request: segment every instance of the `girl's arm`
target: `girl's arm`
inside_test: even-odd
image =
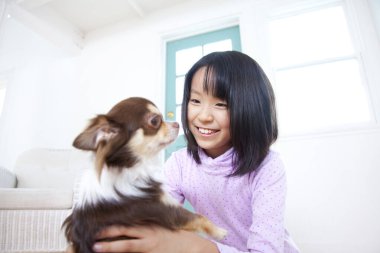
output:
[[[285,216],[286,184],[286,175],[282,161],[277,154],[271,154],[266,161],[264,161],[262,166],[255,177],[256,182],[253,189],[251,203],[252,223],[249,229],[249,234],[246,246],[254,252],[276,253],[283,252],[287,240],[284,220]],[[220,252],[228,252],[222,250]]]
[[[285,202],[286,196],[286,175],[283,163],[278,154],[274,152],[269,154],[256,174],[249,180],[253,180],[248,187],[250,187],[252,196],[251,202],[241,204],[246,205],[250,205],[252,217],[246,244],[247,250],[241,251],[234,247],[217,242],[215,243],[220,253],[231,253],[254,252],[274,253],[283,252],[285,247],[289,244],[284,225]],[[189,179],[183,173],[195,166],[187,163],[187,159],[183,159],[184,153],[178,155],[174,153],[167,161],[165,165],[166,179],[167,179],[166,186],[171,195],[183,204],[184,197],[182,188],[183,180]]]

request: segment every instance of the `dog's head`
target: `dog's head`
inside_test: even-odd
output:
[[[105,165],[110,168],[120,169],[133,167],[134,165],[143,160],[155,155],[170,143],[174,141],[178,134],[179,128],[179,124],[175,122],[165,122],[161,114],[155,105],[150,101],[146,99],[138,97],[132,97],[124,100],[115,105],[107,114],[99,115],[91,120],[87,128],[73,141],[73,146],[79,149],[92,151],[96,153],[96,168],[99,177],[104,166]]]

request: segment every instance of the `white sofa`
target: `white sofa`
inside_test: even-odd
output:
[[[5,169],[0,169],[0,253],[23,252],[62,252],[66,249],[67,245],[61,226],[65,218],[70,214],[75,198],[76,183],[83,170],[91,166],[89,154],[74,149],[66,150],[45,149],[41,148],[29,150],[21,154],[17,160],[14,168],[11,172]]]

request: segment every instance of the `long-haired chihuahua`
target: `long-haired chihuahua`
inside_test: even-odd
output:
[[[172,230],[185,230],[205,233],[217,239],[223,238],[227,232],[216,226],[203,216],[191,212],[183,208],[163,189],[161,180],[157,173],[160,169],[159,163],[159,152],[176,139],[179,129],[179,124],[175,122],[165,122],[160,112],[152,102],[146,99],[138,97],[133,97],[124,100],[115,105],[107,114],[99,115],[92,119],[87,127],[73,142],[73,146],[79,149],[94,152],[94,168],[86,171],[80,184],[79,198],[73,208],[72,214],[67,217],[63,224],[66,237],[70,245],[69,251],[80,253],[93,252],[92,248],[97,239],[97,234],[103,229],[112,225],[130,226],[147,225],[156,225]],[[107,238],[111,241],[116,238]]]

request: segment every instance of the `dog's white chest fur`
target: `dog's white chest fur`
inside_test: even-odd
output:
[[[118,201],[120,198],[118,192],[126,196],[137,197],[143,197],[147,194],[140,189],[150,186],[148,184],[151,179],[161,183],[162,181],[162,172],[160,167],[153,163],[145,163],[143,162],[131,168],[120,169],[112,168],[103,168],[100,180],[97,177],[96,171],[93,169],[87,170],[84,174],[81,181],[79,199],[76,206],[82,206],[86,204],[95,204],[102,200],[113,200]],[[162,196],[167,200],[168,196]],[[172,202],[170,199],[164,202]]]

